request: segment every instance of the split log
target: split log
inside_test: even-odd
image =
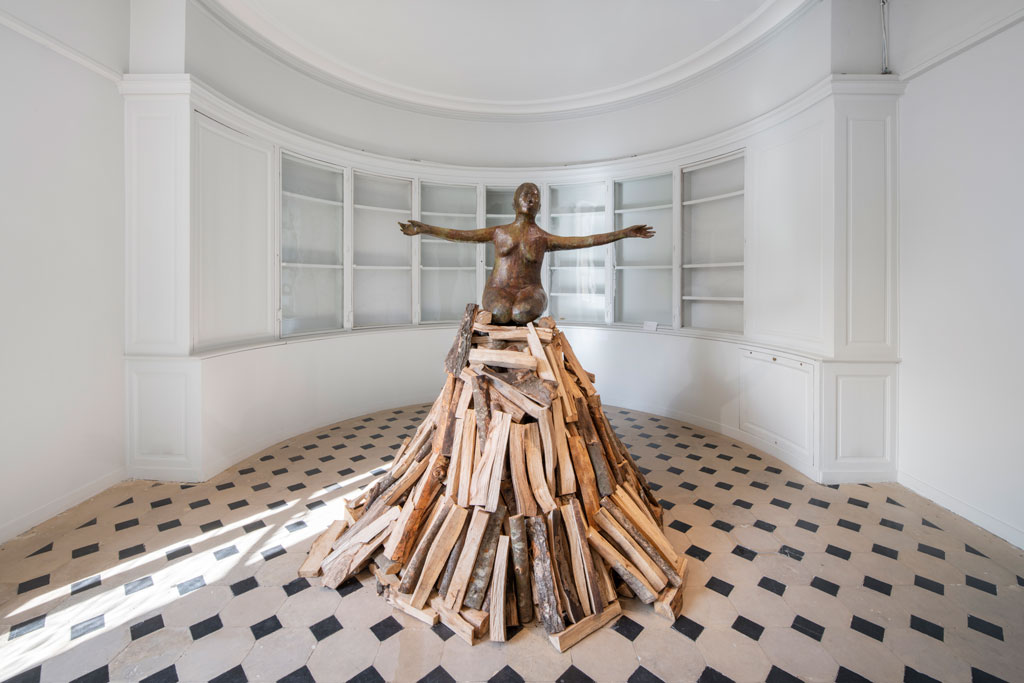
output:
[[[454,404],[457,400],[457,396],[455,395],[456,387],[461,381],[451,374],[448,374],[435,419],[436,426],[433,439],[433,452],[443,452],[443,446],[445,438],[449,431],[448,426],[449,418]]]
[[[610,604],[603,612],[589,616],[559,633],[549,635],[549,640],[559,652],[564,652],[587,636],[603,627],[621,614],[622,610],[618,602]]]
[[[550,344],[544,349],[550,365],[556,377],[556,389],[558,397],[561,401],[566,422],[575,422],[578,418],[574,401],[570,395],[565,384],[568,381],[564,374],[564,369],[561,363],[561,353],[558,349],[556,344]]]
[[[579,417],[578,424],[586,445],[587,452],[592,465],[598,490],[602,497],[609,495],[614,491],[613,479],[598,436],[590,416],[588,407],[581,397],[576,400]]]
[[[479,333],[488,335],[492,340],[509,341],[528,341],[529,332],[527,328],[519,326],[509,326],[487,325],[477,323],[474,326],[474,331]],[[552,341],[554,334],[550,329],[544,328],[536,328],[537,336],[546,344]]]
[[[503,525],[503,521],[507,511],[504,505],[499,502],[497,509],[490,516],[479,547],[479,551],[465,595],[463,605],[475,609],[481,609],[492,572],[497,543]]]
[[[385,528],[364,544],[353,544],[344,549],[329,565],[325,563],[324,568],[323,585],[333,589],[356,574],[367,564],[390,532],[390,528]]]
[[[567,505],[562,507],[562,513],[566,528],[574,569],[574,575],[576,579],[581,602],[587,614],[602,612],[605,604],[600,584],[600,577],[595,563],[600,563],[601,559],[592,557],[590,546],[586,536],[587,527],[578,500],[572,498]]]
[[[413,549],[421,527],[439,491],[447,469],[446,459],[438,452],[433,464],[421,479],[420,483],[410,497],[413,502],[413,507],[399,536],[392,553],[389,557],[396,562],[406,563]]]
[[[670,560],[663,556],[662,552],[656,548],[649,538],[640,530],[610,498],[604,498],[600,504],[604,508],[642,551],[648,557],[653,561],[673,586],[680,586],[683,578],[677,573]]]
[[[443,602],[452,610],[457,611],[462,605],[466,590],[474,568],[481,543],[485,532],[489,525],[491,514],[479,508],[475,507],[468,529],[462,552]]]
[[[524,441],[526,464],[532,491],[541,510],[546,513],[555,508],[556,504],[547,486],[544,468],[543,458],[540,447],[540,436],[537,424],[532,423],[525,426]]]
[[[305,560],[298,570],[298,576],[309,578],[318,576],[321,570],[321,565],[332,549],[333,544],[349,525],[348,520],[337,520],[313,542]]]
[[[476,435],[479,422],[475,408],[466,411],[463,421],[464,432],[461,444],[461,451],[459,456],[458,483],[455,489],[455,495],[458,505],[468,508],[471,490],[472,475],[480,443]]]
[[[464,526],[458,538],[450,553],[438,587],[438,594],[443,597],[447,595],[453,576],[466,541],[469,528],[468,524]]]
[[[536,370],[537,366],[537,359],[530,354],[516,351],[474,348],[469,351],[468,359],[471,364],[480,364],[493,367]]]
[[[522,513],[509,518],[511,552],[514,577],[518,619],[521,624],[529,623],[533,618],[533,602],[531,593],[528,538],[526,527],[526,518]]]
[[[566,611],[573,623],[577,623],[586,616],[581,604],[569,558],[570,551],[561,511],[557,508],[549,513],[549,526],[551,530],[551,553],[552,559],[557,569],[557,581],[559,582],[560,592],[565,598],[564,604]]]
[[[445,369],[450,375],[458,376],[466,364],[467,357],[470,352],[473,327],[478,307],[472,303],[467,305],[453,344],[445,359]]]
[[[452,508],[452,500],[445,494],[435,506],[432,514],[424,532],[421,534],[415,549],[406,564],[398,589],[400,593],[411,594],[416,585],[427,555],[436,537]]]
[[[544,517],[536,516],[528,518],[527,522],[533,558],[533,577],[536,583],[538,608],[542,622],[548,633],[557,633],[565,630],[565,624],[559,611],[555,590],[552,564],[548,544],[547,526]]]
[[[554,443],[553,428],[551,414],[551,410],[548,408],[543,411],[538,422],[543,450],[544,460],[544,469],[545,479],[549,492],[553,492],[557,490],[556,486],[555,473],[558,454]]]
[[[587,395],[593,395],[597,393],[589,377],[589,373],[583,368],[570,345],[562,332],[559,332],[557,336],[562,350],[568,363],[577,379]]]
[[[487,432],[487,426],[490,420],[489,405],[487,398],[487,388],[486,381],[474,372],[472,380],[473,402],[477,427],[477,436],[479,440],[479,447],[482,452]]]
[[[508,413],[511,417],[513,422],[521,423],[525,414],[524,410],[497,391],[488,392],[488,396],[491,400],[490,412],[500,411]]]
[[[598,490],[592,464],[583,439],[579,435],[575,425],[570,425],[567,436],[578,487],[581,495],[589,524],[595,527],[597,512],[600,508],[600,494]]]
[[[509,550],[509,537],[502,534],[499,538],[496,552],[491,585],[491,594],[489,616],[490,640],[501,642],[506,641],[506,618],[505,614],[506,600],[506,584]]]
[[[542,406],[527,396],[515,386],[502,377],[495,373],[485,369],[481,369],[480,375],[485,377],[489,380],[491,387],[532,417],[538,420],[544,406]]]
[[[448,514],[431,547],[425,558],[416,588],[410,600],[411,605],[418,609],[424,606],[435,585],[453,546],[458,540],[468,515],[468,509],[457,506],[453,506]]]
[[[537,514],[537,504],[528,479],[524,438],[526,429],[526,425],[512,424],[509,439],[509,458],[511,478],[516,501],[517,512],[521,515],[533,516]]]
[[[658,597],[654,604],[654,609],[656,613],[674,622],[681,613],[683,606],[684,586],[688,560],[684,557],[676,567],[675,572],[682,577],[684,582],[677,586],[672,585],[666,588]]]
[[[430,606],[438,613],[440,621],[468,644],[473,645],[479,641],[483,634],[480,628],[467,621],[459,612],[448,607],[438,595],[431,600]]]
[[[480,506],[485,506],[488,512],[493,512],[495,507],[491,505],[491,489],[493,483],[495,502],[497,498],[501,474],[503,470],[511,421],[511,415],[501,412],[496,412],[492,414],[484,450],[474,469],[470,495],[470,504]],[[494,481],[494,472],[498,470],[497,481]]]
[[[527,323],[527,341],[531,353],[537,360],[537,375],[543,380],[555,382],[557,379],[551,367],[544,351],[542,342],[538,333],[532,322]]]
[[[599,526],[618,548],[643,575],[656,593],[664,589],[668,582],[666,576],[657,565],[613,518],[605,508],[598,512],[598,522]]]
[[[552,434],[557,455],[558,485],[557,489],[560,495],[568,495],[576,492],[576,477],[569,450],[561,402],[555,401],[551,405],[552,419]]]
[[[624,557],[606,540],[593,528],[589,528],[587,534],[588,540],[591,546],[625,582],[640,600],[646,604],[653,603],[657,597],[657,593],[644,577],[642,573]]]

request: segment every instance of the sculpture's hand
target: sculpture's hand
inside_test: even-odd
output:
[[[422,227],[425,225],[418,221],[412,220],[405,223],[399,222],[399,225],[402,233],[408,236],[414,236],[422,233]]]
[[[626,228],[627,237],[634,237],[648,239],[654,237],[655,231],[652,227],[645,225],[636,225]]]

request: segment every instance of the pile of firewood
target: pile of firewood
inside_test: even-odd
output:
[[[469,305],[445,365],[448,380],[416,433],[402,444],[388,470],[348,503],[343,516],[315,541],[299,573],[310,578],[322,572],[324,586],[336,587],[368,565],[378,581],[378,590],[396,608],[433,625],[439,620],[471,644],[486,636],[504,642],[507,626],[528,624],[536,612],[558,650],[565,650],[621,613],[617,595],[634,596],[672,620],[680,613],[686,565],[661,531],[662,510],[641,473],[606,418],[590,374],[583,369],[564,336],[549,317],[525,326],[491,326],[489,313]]]

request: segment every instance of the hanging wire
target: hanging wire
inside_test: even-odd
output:
[[[892,73],[889,67],[888,42],[888,0],[880,0],[880,4],[882,31],[882,74],[890,74]]]

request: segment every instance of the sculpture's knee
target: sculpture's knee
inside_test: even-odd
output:
[[[489,309],[491,311],[493,324],[507,324],[513,317],[513,307],[509,301],[504,299],[500,299],[493,302]]]

